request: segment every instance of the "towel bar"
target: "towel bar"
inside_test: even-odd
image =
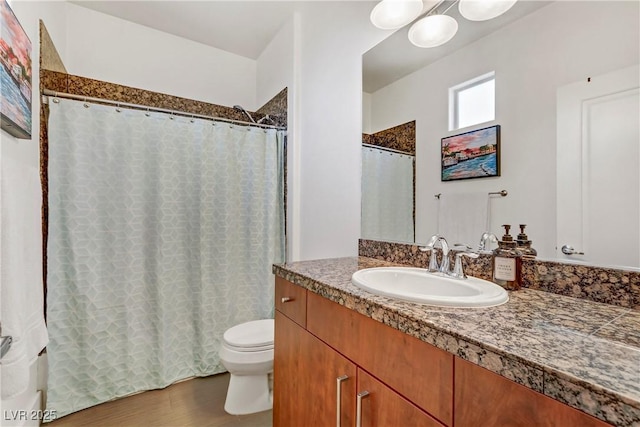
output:
[[[503,197],[506,197],[508,194],[507,190],[500,190],[502,191],[494,192],[489,192],[488,194],[489,196],[494,195],[499,195]],[[442,193],[439,193],[434,195],[435,198],[440,199],[440,197]]]

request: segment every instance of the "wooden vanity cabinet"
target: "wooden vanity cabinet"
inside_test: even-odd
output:
[[[359,367],[358,372],[358,384],[357,393],[367,392],[366,396],[362,398],[361,421],[361,427],[380,427],[384,426],[391,427],[399,426],[424,427],[443,427],[443,425],[381,382]]]
[[[274,393],[273,418],[275,427],[320,426],[337,426],[337,391],[339,386],[341,391],[340,407],[341,425],[352,427],[355,423],[355,411],[357,370],[356,365],[325,344],[280,312],[276,311],[275,318]],[[344,376],[348,377],[338,385],[337,378]]]
[[[455,427],[476,427],[480,424],[484,427],[522,426],[557,427],[603,427],[609,424],[496,374],[462,359],[456,357],[455,364]]]
[[[355,426],[357,417],[357,394],[368,392],[361,400],[361,427],[425,427],[453,426],[458,427],[550,426],[563,427],[605,427],[606,423],[496,374],[288,282],[278,277],[276,283],[275,341],[274,354],[274,390],[273,427],[292,427]]]
[[[453,409],[453,355],[415,338],[313,293],[308,292],[307,330],[339,351],[366,371],[371,373],[385,384],[446,425],[452,425]]]
[[[353,427],[356,423],[356,395],[366,392],[361,399],[361,426],[409,426],[442,427],[443,425],[417,405],[410,395],[424,400],[424,389],[441,389],[434,383],[441,378],[425,381],[418,376],[422,370],[413,371],[412,359],[417,359],[413,345],[418,344],[431,346],[310,292],[304,297],[300,295],[292,296],[298,287],[283,280],[276,280],[275,342],[274,353],[274,397],[273,418],[275,427],[320,426],[335,426],[339,412],[342,426]],[[445,375],[448,380],[447,416],[451,416],[452,388],[452,370]],[[420,356],[420,366],[435,366],[428,360]],[[300,301],[306,301],[306,311],[300,307]],[[449,368],[452,369],[452,355],[442,354],[451,358]],[[398,334],[389,336],[390,330]],[[397,357],[397,353],[402,353],[404,357]]]
[[[306,325],[307,295],[306,289],[289,282],[282,278],[276,276],[275,295],[275,309],[279,311],[304,328]]]

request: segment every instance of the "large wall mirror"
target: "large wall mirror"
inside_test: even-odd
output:
[[[511,224],[516,232],[519,224],[527,224],[527,233],[540,258],[630,268],[640,268],[640,148],[638,100],[640,49],[640,3],[636,1],[561,1],[549,2],[520,0],[505,14],[491,21],[476,22],[466,21],[453,6],[446,12],[459,22],[459,33],[445,45],[425,50],[414,46],[407,39],[408,26],[397,31],[363,56],[363,133],[370,134],[415,120],[415,243],[423,243],[441,229],[443,200],[449,199],[450,218],[472,230],[466,243],[476,248],[483,231],[490,231],[501,237],[503,224]],[[500,124],[501,176],[457,181],[441,181],[442,138]],[[495,73],[495,120],[460,129],[449,130],[449,88],[491,72]],[[481,213],[485,219],[474,225],[468,211]],[[488,195],[506,189],[507,198]],[[454,204],[456,200],[470,201],[468,206]]]

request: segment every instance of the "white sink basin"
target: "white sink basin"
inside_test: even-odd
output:
[[[455,279],[439,274],[428,273],[425,269],[406,267],[381,267],[360,270],[353,274],[352,282],[355,286],[375,294],[415,302],[437,306],[458,307],[489,307],[499,305],[507,302],[509,298],[506,290],[496,284],[479,278]]]

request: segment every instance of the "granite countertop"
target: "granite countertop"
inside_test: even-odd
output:
[[[273,266],[275,274],[320,295],[523,385],[615,425],[626,426],[640,426],[640,311],[535,290],[525,289],[509,293],[510,301],[503,305],[487,308],[446,308],[401,301],[368,293],[351,284],[351,275],[362,268],[400,265],[366,257],[351,257],[288,263]]]

